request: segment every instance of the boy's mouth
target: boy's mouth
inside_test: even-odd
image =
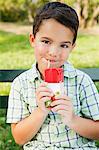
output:
[[[50,68],[57,67],[58,63],[58,61],[49,59],[43,58],[43,62],[45,66],[46,64],[46,68]]]
[[[55,60],[48,60],[49,63],[48,63],[48,68],[53,68],[54,67],[54,68],[57,68],[58,67],[58,61]],[[49,65],[49,64],[51,64]]]
[[[46,60],[49,61],[51,63],[56,63],[58,61],[54,60]]]
[[[54,60],[50,60],[51,63],[57,62]]]

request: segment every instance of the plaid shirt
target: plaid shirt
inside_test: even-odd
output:
[[[60,115],[51,111],[50,112],[45,121],[36,135],[31,141],[24,145],[24,149],[27,150],[58,150],[73,149],[86,150],[91,149],[96,150],[95,141],[86,138],[81,136],[64,124],[62,123]],[[99,120],[99,96],[96,88],[89,76],[79,70],[75,69],[71,64],[67,63],[66,62],[63,66],[64,72],[64,86],[66,90],[67,95],[71,98],[74,108],[74,111],[76,115],[94,120]],[[23,73],[19,76],[13,81],[11,89],[9,98],[9,102],[7,116],[7,123],[16,123],[20,121],[24,118],[29,116],[31,113],[37,106],[35,95],[36,90],[42,81],[40,77],[40,75],[37,69],[36,68],[36,62],[31,69]]]

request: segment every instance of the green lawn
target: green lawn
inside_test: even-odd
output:
[[[28,35],[18,35],[10,33],[0,31],[0,69],[9,69],[16,68],[14,69],[19,68],[29,68],[33,62],[34,61],[33,50],[30,46],[29,41]]]
[[[23,68],[30,68],[31,66],[34,61],[34,53],[32,48],[31,47],[29,43],[29,35],[18,35],[10,33],[0,31],[0,69],[4,69]],[[94,36],[92,35],[81,35],[79,34],[77,41],[76,47],[75,48],[73,52],[70,57],[70,61],[77,67],[99,67],[99,50],[98,52],[99,44],[99,35]]]
[[[77,41],[76,47],[75,48],[72,54],[71,55],[70,60],[75,66],[75,67],[79,68],[80,67],[86,67],[84,68],[91,67],[99,67],[99,49],[98,51],[99,43],[99,35],[81,35],[79,34]]]
[[[29,43],[29,35],[18,35],[1,31],[0,32],[0,69],[18,69],[22,68],[25,69],[30,68],[32,64],[34,61],[34,53]],[[98,51],[99,45],[99,35],[86,35],[80,34],[78,35],[77,44],[72,54],[71,55],[69,60],[78,68],[83,67],[87,68],[88,67],[99,67],[99,49]],[[4,119],[5,118],[0,117],[0,150],[21,150],[21,147],[17,146],[14,141],[11,135],[10,129],[9,125],[6,125]],[[8,83],[0,83],[0,94],[8,94],[10,89],[10,84]],[[4,112],[0,110],[0,114],[4,113]],[[99,88],[99,83],[97,83],[97,87]]]
[[[5,124],[5,118],[4,117],[0,117],[0,150],[22,150],[22,147],[17,145],[14,141],[14,139],[13,139],[11,134],[10,125]],[[0,113],[1,115],[1,111],[0,109]]]

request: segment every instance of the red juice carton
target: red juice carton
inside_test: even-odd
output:
[[[64,79],[63,68],[49,68],[45,70],[45,80],[44,78],[45,82],[49,83],[48,84],[48,88],[49,88],[53,91],[54,95],[52,98],[51,96],[51,100],[46,101],[45,104],[46,107],[50,107],[51,102],[57,99],[55,99],[55,95],[56,96],[58,96],[62,94],[64,90]]]

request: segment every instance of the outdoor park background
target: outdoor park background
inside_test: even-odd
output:
[[[35,59],[34,57],[34,53],[33,48],[31,48],[29,41],[29,33],[32,32],[32,26],[33,18],[35,14],[36,8],[46,2],[47,1],[41,0],[19,0],[21,1],[13,0],[0,0],[0,54],[0,69],[27,69],[31,67]],[[76,46],[73,52],[70,57],[69,61],[73,63],[75,67],[80,68],[90,68],[92,67],[99,68],[99,14],[99,0],[87,0],[83,0],[83,2],[80,0],[62,0],[62,2],[65,2],[74,7],[78,13],[80,21],[80,25],[77,42],[76,41]],[[1,117],[0,118],[0,150],[19,150],[23,149],[20,146],[16,145],[11,135],[10,128],[10,126],[5,123],[5,118]],[[8,83],[0,83],[0,95],[7,94],[9,93],[10,88],[10,84]],[[4,110],[0,110],[0,116],[1,114],[6,112]],[[99,83],[95,83],[98,89],[99,91]],[[98,142],[97,143],[99,146]]]

